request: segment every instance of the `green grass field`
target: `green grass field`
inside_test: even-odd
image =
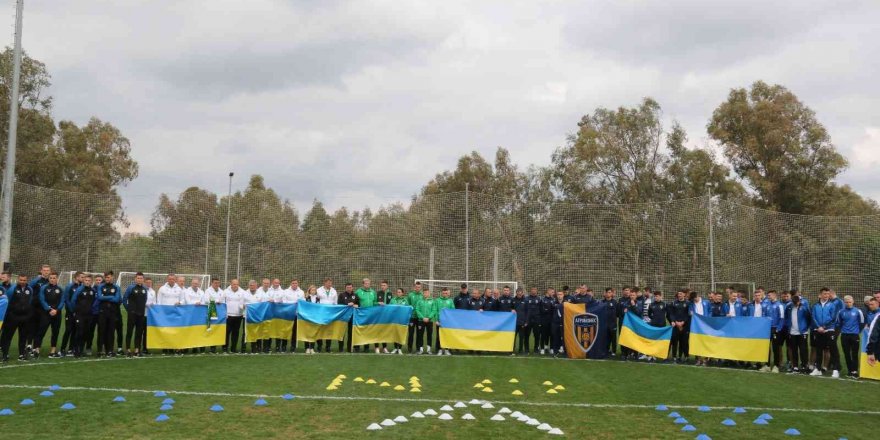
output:
[[[191,355],[176,357],[156,355],[139,359],[59,359],[22,363],[12,362],[0,368],[0,408],[11,408],[16,414],[0,417],[3,438],[378,438],[468,439],[473,438],[557,438],[516,420],[489,421],[502,406],[562,429],[565,438],[628,438],[691,439],[704,432],[714,439],[757,437],[764,439],[790,438],[782,433],[791,426],[800,430],[803,438],[876,438],[878,382],[836,380],[738,370],[611,361],[577,361],[537,357],[457,356],[450,357],[364,354],[274,355]],[[493,401],[494,410],[473,405],[452,411],[455,420],[417,419],[373,432],[365,430],[372,423],[440,406],[473,399]],[[412,375],[421,379],[421,394],[352,381],[358,376],[405,386]],[[664,412],[653,409],[657,404],[667,404],[699,429],[687,434]],[[165,422],[156,422],[162,399],[152,395],[161,389],[176,401]],[[488,394],[472,387],[483,379],[491,379],[494,392]],[[556,395],[546,393],[545,379],[566,387]],[[325,389],[339,373],[348,377],[336,391]],[[767,426],[751,423],[762,412],[774,416]],[[42,397],[39,393],[54,383],[62,386],[52,397]],[[77,405],[75,410],[64,411],[59,408],[66,401]],[[263,395],[269,404],[260,408],[253,403]],[[747,407],[747,414],[732,414],[734,406]],[[226,408],[217,414],[208,409],[216,403]],[[469,411],[478,420],[466,421],[459,417]],[[35,406],[21,406],[20,400],[33,398]],[[732,418],[738,426],[722,426],[724,418]],[[111,402],[118,394],[128,399],[123,403]],[[698,412],[700,404],[712,407],[711,412]],[[286,392],[297,396],[292,401],[280,398]],[[519,397],[510,394],[516,388],[525,394]],[[507,383],[517,377],[519,384]]]

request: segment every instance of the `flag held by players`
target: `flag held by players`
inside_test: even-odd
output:
[[[693,315],[690,328],[689,347],[689,353],[693,355],[719,359],[753,362],[767,362],[769,357],[771,326],[771,319],[761,317],[705,317],[701,315]]]
[[[449,349],[510,352],[513,347],[516,323],[516,315],[512,313],[498,312],[485,312],[449,309],[442,309],[439,320],[441,325],[439,331],[442,347]]]
[[[221,346],[225,344],[227,318],[225,304],[216,304],[217,319],[208,319],[208,305],[153,305],[149,306],[147,316],[147,344],[149,349],[183,349],[212,346]]]
[[[628,312],[624,317],[623,326],[620,333],[619,340],[621,345],[629,348],[646,355],[665,360],[668,356],[672,332],[672,326],[660,327],[654,327],[645,322],[632,312]]]
[[[321,340],[343,340],[347,332],[348,323],[352,316],[352,307],[344,305],[329,305],[300,301],[297,306],[297,341],[314,342]]]
[[[407,338],[407,330],[413,308],[409,306],[395,305],[387,305],[380,307],[356,308],[353,313],[353,329],[352,344],[357,345],[362,345],[376,343],[393,343],[406,344]]]
[[[246,310],[246,321],[245,325],[246,335],[246,342],[255,342],[259,340],[272,339],[279,339],[290,340],[293,334],[293,329],[297,314],[297,304],[277,303],[261,302],[263,303],[256,303],[248,304]]]
[[[880,380],[880,361],[873,366],[869,366],[868,361],[867,345],[870,335],[870,329],[875,325],[880,325],[876,323],[880,320],[875,318],[873,324],[867,328],[862,332],[861,343],[861,347],[859,357],[859,377],[866,379]]]

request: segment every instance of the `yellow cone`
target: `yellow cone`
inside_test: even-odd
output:
[[[515,390],[510,394],[517,396],[521,396],[524,394],[519,390]]]
[[[390,384],[387,382],[382,382],[380,385],[380,387],[390,387]]]
[[[492,393],[493,392],[492,388],[488,387],[485,387],[480,391],[488,393]]]
[[[366,384],[376,384],[376,381],[373,379],[371,378],[365,381]]]
[[[544,381],[542,385],[547,386],[553,386],[553,383],[549,381]]]
[[[335,379],[331,382],[333,385],[340,386],[342,385],[342,381],[337,379]]]
[[[413,380],[418,381],[419,379],[419,378],[415,376],[413,376],[408,379],[411,381],[415,381]]]
[[[492,381],[488,379],[485,379],[481,382],[484,384],[492,384]]]
[[[561,385],[558,385],[553,388],[556,390],[565,390],[565,387]]]
[[[484,388],[484,385],[481,383],[477,383],[472,387],[475,388]]]
[[[403,385],[398,385],[393,388],[393,389],[397,391],[401,391],[405,390],[405,387],[401,386]]]
[[[419,384],[414,384],[410,385],[412,387],[410,388],[420,389],[421,387],[421,385]]]
[[[409,391],[412,393],[419,393],[422,391],[418,388],[413,388]]]
[[[333,391],[333,390],[337,390],[339,388],[335,387],[337,386],[331,385],[327,387],[326,386],[326,390]]]
[[[558,394],[558,392],[554,389],[550,389],[545,393],[550,394]]]
[[[360,377],[356,377],[356,378],[352,380],[355,382],[364,382],[364,379]]]
[[[509,381],[509,383],[519,383],[518,379],[514,378],[511,378]]]
[[[347,379],[347,376],[343,374],[341,374],[336,377],[339,379]]]
[[[421,383],[417,380],[411,380],[408,382],[412,385],[414,384],[418,384]]]

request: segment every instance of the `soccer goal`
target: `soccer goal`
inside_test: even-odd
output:
[[[746,291],[751,300],[756,288],[756,282],[736,281],[731,282],[727,281],[717,281],[715,284],[715,290],[722,293],[726,288],[730,287],[737,291],[743,290]],[[705,295],[707,293],[712,290],[711,283],[689,283],[688,286],[691,290],[695,290]]]
[[[438,297],[442,288],[447,287],[450,291],[452,296],[457,295],[462,284],[467,284],[469,292],[478,287],[482,291],[488,288],[501,290],[505,286],[510,287],[512,294],[516,292],[518,285],[517,281],[488,281],[482,280],[478,281],[448,280],[416,279],[415,281],[420,283],[425,287],[431,291],[433,296]]]
[[[189,287],[190,280],[194,278],[199,279],[201,288],[204,289],[210,285],[210,280],[211,276],[207,274],[174,274],[177,276],[181,276],[187,279],[185,286]],[[120,272],[118,275],[118,279],[117,283],[123,288],[125,288],[134,282],[136,272]],[[158,290],[158,287],[165,283],[168,273],[146,273],[145,271],[144,276],[149,277],[153,280],[154,289]]]

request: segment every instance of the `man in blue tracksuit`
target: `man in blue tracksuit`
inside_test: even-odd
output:
[[[848,295],[843,298],[844,307],[838,314],[838,325],[840,329],[840,336],[849,378],[858,378],[859,356],[860,347],[859,344],[859,336],[866,323],[863,311],[857,307],[854,307],[854,298]]]
[[[807,373],[808,354],[807,345],[807,341],[812,322],[810,310],[806,303],[802,302],[800,295],[792,295],[790,303],[785,306],[785,320],[784,327],[785,331],[788,335],[788,339],[790,371],[796,373],[800,372]]]
[[[684,289],[676,292],[676,297],[669,305],[667,310],[669,322],[673,327],[670,346],[671,352],[671,356],[674,362],[685,362],[688,356],[688,347],[690,316],[690,304],[687,299]]]
[[[34,318],[31,322],[27,340],[27,351],[36,358],[39,357],[39,347],[36,343],[36,337],[39,331],[40,320],[39,317],[42,311],[42,307],[38,301],[35,301],[33,305],[34,309]],[[47,264],[43,264],[40,269],[40,273],[29,281],[28,285],[36,298],[39,294],[40,290],[49,282],[49,276],[52,271],[51,266]]]
[[[742,304],[739,299],[739,294],[735,291],[731,290],[728,297],[728,301],[723,304],[723,310],[724,316],[733,317],[739,316],[743,316],[743,311]]]
[[[121,301],[121,289],[113,281],[114,272],[110,271],[104,273],[104,283],[98,288],[97,297],[99,303],[98,328],[99,339],[98,351],[104,350],[106,357],[115,357],[114,346],[114,338],[116,331],[116,325],[117,317],[120,313],[119,309]]]
[[[92,285],[92,279],[90,275],[84,275],[81,279],[83,284],[75,291],[70,301],[74,315],[74,322],[73,327],[75,331],[71,345],[74,357],[79,357],[83,356],[87,343],[87,339],[93,339],[93,331],[92,322],[94,318],[92,311],[93,305],[96,301],[97,294]]]
[[[125,338],[125,346],[128,356],[141,357],[140,349],[142,344],[142,340],[146,329],[146,306],[148,295],[148,291],[144,284],[144,273],[138,272],[135,277],[135,282],[128,287],[122,299],[122,303],[127,312],[127,330]],[[132,336],[134,336],[134,351],[131,344]]]
[[[817,333],[816,340],[816,346],[814,350],[816,353],[816,364],[811,376],[821,376],[822,360],[826,351],[829,353],[829,366],[832,370],[832,378],[839,378],[840,358],[837,343],[837,325],[838,311],[836,302],[832,301],[830,289],[826,288],[822,288],[820,292],[820,301],[814,304],[811,309],[812,315],[812,323],[813,331]]]
[[[565,296],[564,292],[560,291],[555,293],[555,299],[553,303],[553,308],[551,318],[552,333],[551,346],[551,352],[554,356],[558,356],[563,353],[563,329]]]
[[[82,282],[83,273],[78,271],[73,276],[72,280],[64,289],[63,296],[65,305],[64,331],[59,352],[61,356],[68,354],[68,347],[71,347],[75,332],[74,325],[74,313],[72,301],[73,295],[80,286]],[[72,354],[72,348],[71,348],[69,354]]]
[[[541,316],[542,300],[538,293],[537,287],[531,287],[529,294],[525,300],[525,306],[527,319],[525,325],[526,354],[529,354],[528,347],[528,340],[530,334],[533,342],[533,352],[538,354],[542,332],[541,328],[542,324]]]
[[[515,338],[517,341],[514,345],[514,352],[519,354],[528,353],[528,329],[527,325],[528,321],[528,310],[526,306],[526,298],[522,287],[518,287],[515,295],[512,301],[513,310],[516,314],[516,331]]]
[[[545,354],[545,350],[549,350],[550,354],[553,354],[553,350],[551,346],[552,330],[552,318],[556,300],[556,290],[551,288],[546,291],[545,295],[542,299],[541,308],[541,349],[540,354]]]
[[[26,275],[19,275],[16,284],[9,287],[5,292],[8,302],[7,310],[0,335],[0,351],[2,351],[2,361],[7,362],[10,345],[14,334],[18,331],[19,361],[27,361],[29,354],[27,348],[27,343],[30,339],[29,334],[35,316],[33,303],[37,303],[34,293],[28,284]]]
[[[616,298],[614,289],[609,287],[604,290],[602,302],[603,306],[603,318],[606,323],[607,346],[608,352],[611,357],[615,357],[617,349],[617,320],[620,313],[620,304]],[[585,298],[579,298],[577,302],[584,301],[583,304],[588,304],[589,300]]]
[[[51,327],[50,346],[50,352],[49,357],[55,358],[62,357],[57,351],[57,345],[62,319],[62,312],[66,305],[63,296],[63,290],[58,284],[58,274],[52,271],[49,276],[49,282],[40,289],[38,296],[38,301],[41,307],[38,316],[39,323],[38,332],[35,338],[35,357],[39,356],[40,348],[47,332]]]

